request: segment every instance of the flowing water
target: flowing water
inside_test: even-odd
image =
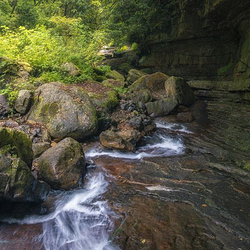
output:
[[[115,213],[110,209],[106,201],[102,200],[102,195],[106,192],[109,184],[108,179],[112,178],[107,173],[101,166],[93,165],[89,167],[89,173],[86,177],[84,188],[72,191],[64,192],[56,192],[52,194],[54,202],[48,214],[41,216],[29,216],[21,220],[10,218],[3,220],[8,223],[29,224],[37,224],[42,223],[43,232],[40,238],[46,250],[115,250],[120,248],[110,242],[110,237],[114,228],[113,222],[116,217]],[[151,136],[146,137],[141,143],[136,152],[132,153],[128,153],[104,149],[100,144],[88,149],[86,153],[86,157],[88,161],[93,163],[93,159],[104,156],[111,158],[118,158],[126,162],[127,160],[134,161],[139,161],[144,158],[157,157],[164,157],[181,154],[183,153],[185,149],[182,138],[181,133],[191,133],[182,125],[167,123],[157,121],[157,131]],[[179,132],[179,135],[168,132]]]

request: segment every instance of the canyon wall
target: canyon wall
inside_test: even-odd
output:
[[[249,84],[250,68],[250,0],[244,0],[236,1],[234,0],[170,0],[167,15],[170,15],[167,22],[165,17],[164,30],[151,33],[147,38],[144,55],[140,61],[140,67],[164,72],[170,75],[181,76],[191,80],[200,79],[237,81],[239,87],[247,89],[250,88]]]

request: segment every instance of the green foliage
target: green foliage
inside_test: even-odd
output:
[[[139,47],[138,44],[134,42],[133,44],[132,42],[131,49],[131,50],[136,51],[140,48]]]

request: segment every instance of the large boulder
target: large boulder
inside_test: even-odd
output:
[[[83,175],[86,173],[85,164],[85,157],[80,143],[71,138],[66,138],[53,147],[45,151],[37,160],[36,165],[38,171],[38,175],[39,179],[43,180],[49,184],[53,189],[61,189],[68,190],[77,187],[80,180],[82,180]]]
[[[179,77],[173,77],[173,76],[169,78],[168,79],[165,83],[166,96],[171,99],[175,99],[180,105],[189,106],[194,103],[195,99],[195,97],[193,91],[186,82],[183,78]]]
[[[153,102],[149,102],[145,104],[148,115],[150,115],[154,117],[165,115],[169,114],[178,104],[177,100],[169,98],[168,99],[164,99],[155,101]]]
[[[32,143],[28,136],[23,132],[17,130],[6,128],[0,128],[0,148],[5,148],[6,151],[11,151],[11,153],[15,155],[23,161],[30,167],[33,159]]]
[[[169,77],[163,73],[159,72],[152,74],[143,76],[141,77],[137,80],[130,86],[131,90],[136,91],[147,88],[153,91],[162,90],[164,89],[164,84],[165,82]]]
[[[33,101],[33,97],[34,95],[33,91],[27,90],[20,90],[18,94],[18,95],[17,99],[15,103],[15,107],[16,111],[20,113],[21,114],[26,114],[29,110],[31,106]]]
[[[111,149],[115,149],[125,151],[132,151],[135,149],[133,144],[129,142],[129,141],[125,139],[117,133],[113,131],[109,130],[105,131],[100,134],[100,143],[105,147]]]
[[[6,200],[14,202],[44,202],[49,192],[50,188],[46,183],[36,180],[28,166],[19,158],[11,157],[10,155],[6,155],[1,152],[0,155],[0,200]]]
[[[127,80],[128,83],[131,84],[135,82],[137,80],[143,76],[147,75],[147,74],[139,70],[135,69],[131,69],[130,71],[129,69]]]
[[[98,123],[95,109],[88,95],[81,87],[75,86],[66,86],[60,83],[47,83],[38,88],[35,95],[35,100],[29,118],[31,120],[44,123],[52,137],[62,139],[66,137],[71,137],[77,140],[80,140],[94,134],[98,128]]]

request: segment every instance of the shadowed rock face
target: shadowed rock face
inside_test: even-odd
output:
[[[249,27],[250,20],[249,18],[250,4],[248,0],[237,1],[229,0],[205,0],[197,1],[193,0],[183,1],[180,0],[176,1],[169,1],[169,7],[165,9],[164,23],[161,30],[151,33],[147,38],[147,51],[149,48],[150,53],[140,60],[140,66],[144,68],[151,68],[155,71],[162,71],[169,75],[179,76],[190,79],[197,79],[202,78],[215,79],[219,78],[239,80],[245,80],[249,75],[249,66],[250,58],[248,53],[250,44]],[[169,16],[168,20],[166,16]]]

